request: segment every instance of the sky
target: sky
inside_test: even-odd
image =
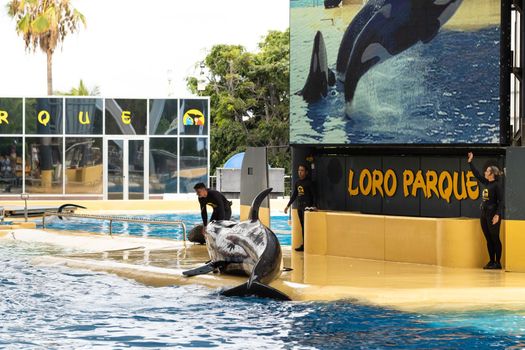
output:
[[[98,86],[103,97],[188,97],[192,94],[186,89],[185,77],[198,74],[198,62],[202,60],[214,44],[240,44],[250,51],[255,51],[258,44],[269,30],[284,30],[289,27],[289,0],[150,0],[146,1],[130,0],[72,0],[73,6],[86,16],[87,28],[81,27],[79,32],[67,36],[62,46],[57,48],[53,56],[53,90],[68,91],[79,84],[81,78],[90,90]],[[0,97],[37,97],[47,95],[46,57],[38,48],[36,53],[26,51],[22,37],[16,34],[14,20],[8,17],[6,8],[7,0],[0,0]]]

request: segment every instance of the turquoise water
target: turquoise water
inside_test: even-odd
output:
[[[113,222],[112,229],[113,234],[128,234],[138,236],[158,237],[176,239],[182,239],[182,230],[179,226],[118,222]],[[46,219],[46,228],[61,230],[66,230],[83,231],[101,233],[109,233],[109,222],[82,218],[65,218],[61,220],[55,217]],[[188,231],[194,226],[202,223],[201,217],[199,213],[188,213],[184,214],[165,214],[143,215],[133,215],[128,217],[136,217],[160,220],[170,220],[168,221],[182,220],[186,225]],[[288,224],[288,216],[280,215],[271,215],[271,228],[277,236],[282,245],[291,245],[291,228]],[[233,215],[232,220],[239,220],[239,215]],[[36,223],[41,226],[41,219]]]
[[[34,266],[29,262],[35,256],[62,252],[56,248],[19,242],[0,243],[0,264],[2,268],[0,279],[0,349],[100,349],[155,348],[278,349],[503,349],[525,348],[525,312],[492,311],[460,313],[406,313],[388,309],[359,305],[350,301],[326,303],[310,302],[281,302],[251,298],[228,298],[220,296],[218,291],[196,286],[150,287],[111,275],[56,266]]]

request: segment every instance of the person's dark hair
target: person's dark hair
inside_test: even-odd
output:
[[[300,164],[299,163],[298,168],[301,167],[303,167],[305,170],[306,171],[308,172],[308,167],[304,164]]]
[[[206,185],[203,183],[202,182],[195,184],[194,189],[194,190],[201,189],[206,189]]]

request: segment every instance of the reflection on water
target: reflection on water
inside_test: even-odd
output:
[[[29,260],[36,255],[59,253],[55,248],[12,242],[0,244],[0,262],[2,269],[0,280],[0,347],[7,349],[57,349],[150,347],[148,348],[180,347],[244,349],[248,348],[265,349],[291,348],[356,349],[386,348],[403,349],[439,348],[456,349],[487,348],[500,349],[525,346],[520,338],[525,324],[523,313],[498,311],[459,313],[410,314],[392,310],[360,305],[347,301],[327,303],[280,302],[251,298],[224,298],[216,291],[196,286],[149,287],[111,275],[56,266],[32,266]]]

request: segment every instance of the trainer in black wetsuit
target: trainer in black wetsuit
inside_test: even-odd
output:
[[[206,187],[203,183],[199,183],[194,186],[194,188],[199,198],[199,202],[201,210],[201,215],[204,226],[207,226],[208,220],[206,205],[213,207],[213,212],[211,216],[210,221],[217,220],[229,220],[231,217],[231,202],[227,200],[225,196],[218,191],[206,188]]]
[[[290,206],[297,198],[298,202],[298,207],[297,205],[299,219],[301,226],[302,235],[303,239],[303,244],[299,247],[294,250],[299,251],[304,251],[304,212],[306,207],[315,207],[315,196],[312,183],[310,179],[307,179],[307,174],[308,172],[305,166],[301,165],[298,168],[298,175],[299,179],[295,183],[293,188],[293,192],[287,205],[284,211],[286,214]]]
[[[500,185],[496,178],[499,174],[499,169],[494,166],[489,166],[485,171],[483,177],[472,163],[473,155],[470,151],[468,157],[470,168],[477,179],[481,183],[486,187],[482,192],[482,197],[480,221],[482,230],[486,239],[488,252],[490,260],[484,267],[484,269],[502,269],[501,263],[502,247],[499,235],[501,220],[503,197]]]

